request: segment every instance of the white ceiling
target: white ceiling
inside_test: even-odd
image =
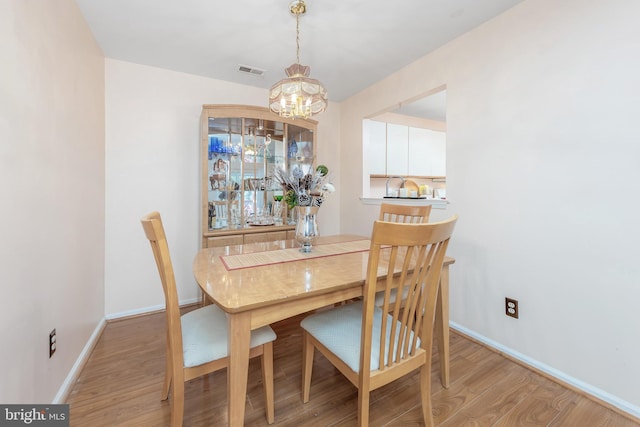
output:
[[[76,0],[106,57],[269,89],[272,84],[285,77],[284,68],[295,62],[295,17],[289,13],[289,0],[236,0],[224,2],[213,0]],[[518,3],[523,0],[306,0],[307,12],[300,20],[300,63],[311,66],[311,76],[320,80],[327,88],[330,100],[340,102]],[[264,76],[258,76],[237,71],[240,64],[265,69]]]

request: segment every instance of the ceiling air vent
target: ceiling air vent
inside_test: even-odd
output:
[[[241,72],[251,74],[258,76],[263,76],[265,72],[265,70],[245,65],[238,65],[238,71]]]

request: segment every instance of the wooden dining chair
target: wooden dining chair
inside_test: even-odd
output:
[[[457,220],[455,216],[448,220],[435,223],[411,224],[374,221],[363,300],[318,312],[307,317],[301,323],[303,334],[303,361],[302,386],[303,402],[309,402],[314,352],[317,348],[358,390],[358,426],[369,426],[369,396],[370,392],[420,368],[420,389],[424,423],[428,426],[433,426],[431,402],[431,360],[436,302],[441,272],[448,244]],[[409,288],[403,310],[400,301],[390,301],[391,290],[397,288]],[[375,296],[378,289],[383,289],[385,298],[382,307],[375,305]]]
[[[387,203],[382,203],[380,206],[380,211],[379,220],[383,221],[405,223],[424,223],[428,222],[432,206],[430,205],[422,205],[418,206],[412,205],[402,205]]]
[[[418,206],[412,205],[402,205],[386,203],[382,203],[380,207],[379,220],[383,221],[405,223],[428,223],[432,205],[422,205]],[[380,292],[376,296],[377,305],[382,306],[384,294]],[[393,289],[391,299],[395,300],[396,291]],[[402,299],[406,298],[405,294]]]
[[[163,288],[166,306],[167,340],[165,377],[162,394],[162,400],[166,400],[173,384],[172,396],[171,427],[182,426],[184,409],[184,383],[195,378],[227,367],[229,363],[228,350],[228,329],[226,315],[220,308],[213,304],[198,308],[181,316],[175,278],[166,238],[161,218],[157,211],[144,216],[141,220],[146,236],[151,245]],[[277,337],[269,325],[252,331],[250,357],[261,356],[263,382],[265,397],[266,417],[269,424],[274,423],[273,352],[273,342]]]

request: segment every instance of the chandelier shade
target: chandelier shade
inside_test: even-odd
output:
[[[284,117],[301,118],[307,118],[312,115],[325,111],[327,104],[327,92],[323,85],[316,79],[308,77],[310,73],[310,67],[298,64],[293,64],[285,70],[288,77],[278,82],[271,87],[269,99],[269,106],[272,111]]]
[[[269,109],[284,118],[306,118],[325,111],[327,107],[327,91],[319,81],[310,77],[310,67],[299,63],[299,15],[306,13],[306,5],[303,0],[294,0],[290,5],[290,12],[296,16],[296,39],[297,47],[296,56],[298,61],[285,69],[287,78],[281,80],[272,86],[269,93]]]

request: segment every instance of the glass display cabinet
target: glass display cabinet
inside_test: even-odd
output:
[[[292,167],[299,166],[306,172],[314,167],[317,122],[310,120],[294,120],[282,118],[265,108],[250,106],[222,105],[204,105],[201,118],[202,196],[202,247],[210,247],[293,238],[295,222],[288,213],[286,203],[282,202],[283,192],[275,177],[276,171],[280,167],[286,174]]]

